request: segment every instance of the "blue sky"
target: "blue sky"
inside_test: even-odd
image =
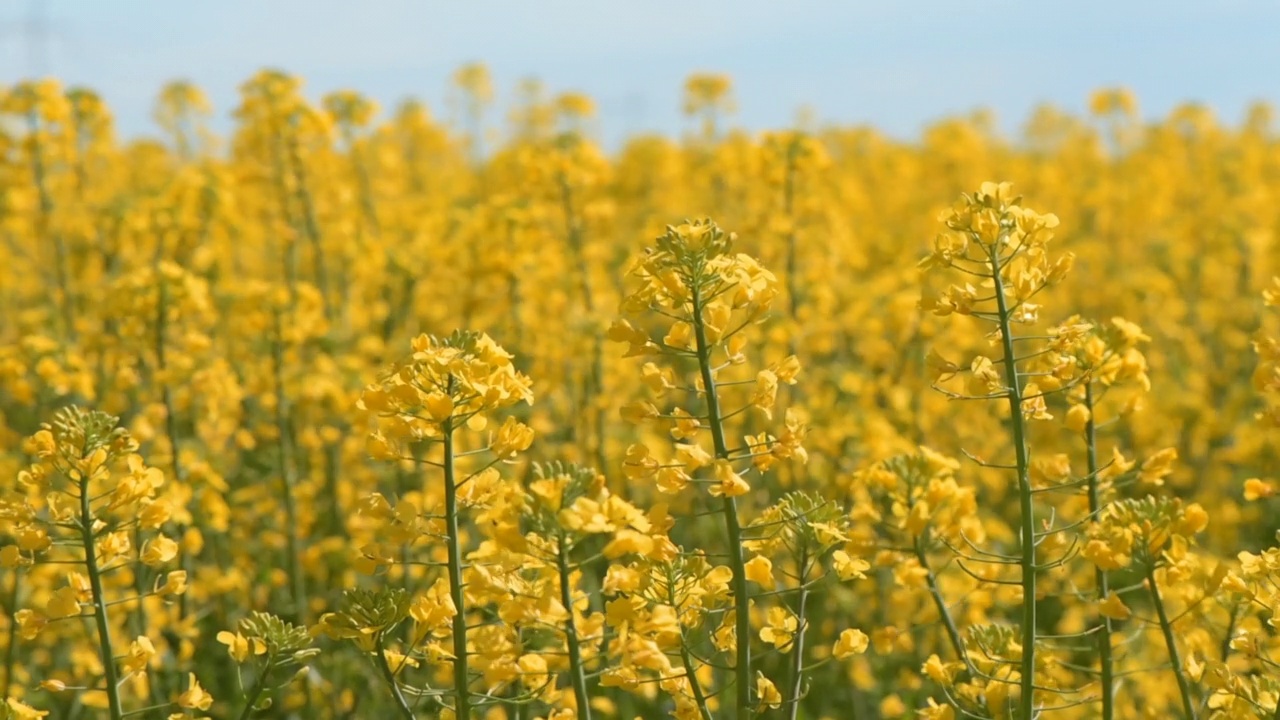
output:
[[[312,95],[339,88],[357,88],[388,106],[406,95],[418,96],[443,113],[448,75],[463,62],[479,60],[491,66],[500,93],[509,95],[520,78],[536,75],[553,90],[583,90],[598,99],[606,141],[640,130],[680,131],[680,83],[691,70],[728,72],[735,80],[739,123],[754,130],[788,124],[801,104],[812,107],[822,122],[871,123],[898,136],[912,136],[932,119],[981,107],[992,108],[1004,127],[1014,127],[1041,100],[1080,110],[1091,88],[1120,83],[1135,89],[1145,115],[1159,115],[1183,100],[1205,101],[1225,120],[1236,121],[1252,99],[1280,100],[1280,2],[1265,0],[1015,2],[1011,0],[593,0],[216,0],[1,0],[0,5],[0,84],[40,71],[95,88],[111,102],[123,134],[149,133],[152,97],[165,80],[184,76],[204,86],[222,115],[234,105],[236,85],[261,66],[275,66],[303,75]],[[25,29],[35,7],[45,20],[46,35],[33,46]]]

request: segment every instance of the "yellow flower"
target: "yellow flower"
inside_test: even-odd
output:
[[[771,588],[774,584],[774,579],[772,573],[772,564],[770,560],[763,556],[756,556],[744,564],[745,575],[747,579],[765,588]]]
[[[651,456],[647,446],[640,444],[633,444],[627,448],[623,463],[623,473],[629,480],[640,480],[650,477],[657,472],[659,462]]]
[[[1105,599],[1098,604],[1098,612],[1105,617],[1115,620],[1125,620],[1131,616],[1131,611],[1116,593],[1112,592],[1107,595]]]
[[[1138,483],[1144,486],[1153,487],[1163,485],[1164,479],[1173,472],[1173,466],[1178,457],[1176,448],[1169,447],[1159,451],[1142,463],[1138,475]]]
[[[1089,409],[1084,404],[1072,404],[1065,417],[1065,422],[1068,428],[1076,432],[1083,432],[1091,416]]]
[[[456,614],[456,610],[452,599],[449,594],[448,583],[443,579],[438,579],[428,590],[425,594],[416,595],[411,602],[409,609],[410,616],[422,627],[420,634],[424,636],[428,633],[444,626],[451,621]]]
[[[177,542],[167,537],[161,535],[144,543],[141,555],[142,562],[150,567],[157,567],[172,561],[176,556],[179,548]]]
[[[757,375],[755,394],[751,397],[751,404],[762,411],[766,418],[772,418],[772,412],[776,402],[778,386],[778,376],[770,370],[761,370]]]
[[[931,348],[928,352],[925,359],[926,367],[930,370],[932,381],[936,382],[948,380],[958,374],[962,369],[960,366],[944,357],[935,349]]]
[[[772,709],[778,708],[782,701],[782,697],[776,686],[770,679],[766,678],[762,672],[757,671],[756,693],[760,704]]]
[[[140,636],[131,643],[125,655],[120,661],[121,669],[130,674],[145,672],[149,664],[157,653],[150,639],[145,636]]]
[[[1275,487],[1273,483],[1256,478],[1245,479],[1243,496],[1246,501],[1253,501],[1264,498],[1271,497],[1275,492]]]
[[[97,544],[97,550],[99,562],[105,564],[129,552],[132,547],[128,532],[114,532],[106,534]]]
[[[32,640],[48,625],[49,619],[45,616],[29,609],[21,609],[16,612],[14,618],[18,624],[19,633],[22,638],[28,640]]]
[[[228,647],[228,652],[237,662],[242,663],[251,656],[265,654],[267,650],[266,644],[259,638],[247,638],[239,633],[232,633],[228,631],[220,631],[216,637],[218,642]]]
[[[1099,568],[1105,570],[1118,570],[1129,565],[1131,557],[1127,552],[1104,541],[1095,539],[1087,542],[1081,553],[1082,557],[1092,562]]]
[[[906,703],[896,694],[890,694],[881,701],[879,708],[880,717],[889,718],[899,718],[905,716],[908,711]],[[988,690],[988,699],[991,695],[993,691]],[[1000,689],[1004,690],[1004,686],[997,685]]]
[[[950,684],[952,680],[952,674],[948,668],[941,660],[935,652],[927,659],[922,668],[923,673],[935,682],[945,686]]]
[[[871,566],[865,559],[852,557],[846,552],[842,550],[836,550],[832,555],[833,566],[840,580],[845,581],[866,578],[866,572]]]
[[[791,385],[796,384],[798,375],[801,371],[802,367],[800,362],[795,355],[790,355],[778,363],[771,367],[778,381]]]
[[[950,705],[939,705],[935,699],[931,697],[927,699],[927,706],[917,711],[918,716],[924,720],[955,720],[955,709]]]
[[[156,594],[163,596],[180,595],[184,594],[187,588],[187,572],[182,570],[167,572],[163,584],[158,585],[155,590]]]
[[[17,530],[15,539],[19,548],[24,551],[29,552],[41,552],[49,548],[52,544],[52,540],[43,528],[35,527],[24,527]]]
[[[439,423],[449,419],[453,414],[455,406],[453,401],[450,395],[440,392],[436,392],[428,395],[422,399],[422,403],[428,414],[433,420]]]
[[[189,686],[187,690],[180,694],[177,700],[179,706],[185,709],[208,710],[213,702],[213,697],[208,693],[204,689],[199,683],[194,673],[189,673]]]
[[[156,500],[145,503],[139,513],[139,526],[143,529],[155,530],[160,527],[169,520],[172,514],[172,508],[169,503],[162,500]]]
[[[45,607],[50,618],[55,619],[79,615],[81,611],[78,591],[73,586],[66,586],[55,591]]]
[[[1207,511],[1198,503],[1190,503],[1184,509],[1176,531],[1189,535],[1197,534],[1205,529],[1209,523],[1209,516]]]
[[[976,356],[971,363],[970,375],[965,388],[969,394],[978,397],[994,394],[1004,390],[1003,379],[991,360],[983,356]]]
[[[750,491],[750,485],[736,472],[728,460],[716,460],[714,464],[714,475],[716,483],[711,486],[709,492],[713,497],[735,497],[743,495]]]
[[[7,545],[0,549],[0,567],[11,569],[30,563],[21,553],[21,549],[15,545]]]
[[[49,715],[49,711],[41,711],[12,698],[8,698],[6,702],[8,708],[12,714],[13,720],[39,720]]]
[[[768,610],[766,625],[759,632],[760,639],[772,644],[782,652],[789,652],[794,634],[798,627],[798,620],[787,608],[775,605]]]
[[[913,536],[917,536],[921,534],[928,525],[931,517],[929,503],[923,500],[919,500],[911,508],[904,522],[904,528]]]
[[[847,629],[842,631],[833,648],[833,655],[838,659],[844,659],[865,652],[869,645],[869,637],[859,629]]]
[[[517,453],[528,449],[534,438],[534,433],[533,429],[517,421],[513,417],[508,417],[498,431],[490,446],[492,451],[499,459],[508,460],[514,458]]]

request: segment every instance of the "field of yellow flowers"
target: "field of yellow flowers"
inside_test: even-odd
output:
[[[909,143],[861,127],[749,134],[731,130],[732,87],[722,76],[694,75],[685,86],[686,138],[634,136],[615,154],[594,145],[591,99],[526,91],[500,144],[478,131],[493,121],[489,75],[474,65],[455,75],[461,122],[443,124],[414,102],[384,113],[349,91],[309,103],[297,78],[265,70],[244,83],[230,136],[212,137],[208,101],[188,83],[164,87],[156,107],[162,138],[124,142],[114,134],[110,110],[94,92],[45,81],[14,85],[0,96],[0,652],[1,718],[593,719],[1215,719],[1280,718],[1280,552],[1275,535],[1280,388],[1280,142],[1264,104],[1230,127],[1193,104],[1146,123],[1124,90],[1097,92],[1085,118],[1042,108],[1016,139],[1002,138],[983,114],[940,121]]]

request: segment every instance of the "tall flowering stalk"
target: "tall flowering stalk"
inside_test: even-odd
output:
[[[677,492],[691,483],[705,485],[710,496],[719,501],[728,567],[731,573],[732,621],[716,634],[718,648],[733,651],[734,717],[746,718],[762,703],[776,705],[777,688],[763,676],[759,688],[770,688],[772,692],[752,694],[756,681],[752,660],[751,599],[744,548],[746,539],[738,501],[753,490],[743,473],[753,469],[761,473],[778,458],[806,458],[802,444],[805,424],[788,411],[784,430],[776,438],[766,433],[745,437],[742,446],[729,442],[729,420],[753,408],[772,418],[779,382],[794,383],[799,367],[793,356],[744,380],[727,380],[724,376],[728,368],[746,363],[744,330],[760,320],[780,292],[777,278],[748,255],[733,252],[734,237],[707,219],[668,228],[632,270],[640,286],[623,300],[626,313],[657,318],[662,332],[660,341],[627,320],[616,321],[609,331],[610,339],[629,344],[628,355],[665,355],[693,365],[692,387],[675,372],[647,362],[643,370],[647,385],[661,395],[677,389],[703,405],[699,415],[678,407],[665,412],[645,400],[623,409],[628,418],[642,422],[655,421],[666,425],[677,442],[674,461],[659,462],[645,445],[632,445],[626,453],[625,472],[633,480],[653,479],[661,492]],[[724,387],[749,387],[753,392],[740,408],[725,408]],[[711,477],[697,478],[692,474],[706,467]],[[709,434],[710,452],[698,441]]]
[[[54,181],[59,169],[74,153],[72,135],[70,131],[72,108],[60,84],[54,80],[20,83],[4,96],[3,111],[20,117],[27,130],[26,142],[22,143],[25,161],[29,163],[28,183],[35,188],[36,200],[32,231],[42,245],[51,246],[53,254],[54,285],[58,291],[57,310],[64,339],[70,342],[77,338],[76,298],[72,280],[72,248],[68,238],[60,226],[56,212]]]
[[[601,648],[606,639],[603,613],[591,611],[591,597],[579,587],[584,576],[600,570],[598,560],[615,556],[621,550],[629,550],[641,531],[651,529],[650,522],[643,512],[609,490],[602,475],[591,469],[569,464],[552,463],[536,466],[527,490],[527,533],[530,558],[535,564],[545,565],[558,588],[557,598],[560,606],[556,614],[561,618],[554,631],[563,637],[563,651],[567,657],[567,678],[573,694],[572,717],[590,720],[592,713],[589,679],[600,662]]]
[[[244,720],[271,705],[271,693],[302,673],[308,664],[321,650],[312,647],[313,640],[305,627],[290,625],[272,614],[252,612],[240,621],[235,632],[222,631],[217,634],[217,641],[226,646],[228,654],[236,664],[236,682],[244,697],[244,703],[237,719]],[[247,665],[253,672],[253,683],[244,690],[244,669]],[[281,686],[272,685],[283,680]]]
[[[171,598],[186,593],[187,573],[180,569],[155,578],[150,587],[134,593],[132,583],[120,583],[129,589],[123,592],[108,584],[109,576],[140,574],[175,563],[179,543],[158,532],[175,508],[156,496],[165,479],[160,470],[148,467],[136,453],[137,444],[111,415],[69,406],[28,440],[27,449],[37,460],[19,475],[19,496],[0,502],[0,515],[13,523],[17,544],[0,549],[8,565],[18,567],[54,563],[74,568],[66,573],[67,584],[53,592],[43,610],[20,610],[15,617],[23,637],[29,640],[68,620],[90,618],[96,635],[93,642],[103,671],[101,682],[72,687],[61,681],[46,683],[47,689],[102,693],[110,719],[117,720],[152,707],[126,712],[124,684],[133,678],[143,681],[158,653],[147,635],[139,635],[122,654],[118,648],[118,619],[113,617],[110,609],[140,604],[148,597]],[[190,688],[173,702],[182,707],[208,708],[211,702],[191,675]]]
[[[1071,359],[1080,374],[1080,380],[1068,394],[1069,404],[1064,421],[1071,432],[1080,434],[1085,445],[1086,473],[1083,480],[1062,483],[1067,486],[1084,486],[1087,499],[1089,521],[1097,520],[1116,491],[1117,482],[1133,469],[1118,453],[1105,462],[1099,456],[1099,431],[1114,419],[1131,413],[1140,394],[1150,389],[1146,361],[1138,346],[1149,339],[1138,326],[1118,316],[1105,324],[1087,323],[1075,318],[1052,330],[1051,350]],[[1118,615],[1111,610],[1120,597],[1113,594],[1108,568],[1094,566],[1094,599],[1098,606],[1095,639],[1099,672],[1101,719],[1108,720],[1115,717],[1117,672],[1113,648],[1115,625]],[[1104,412],[1104,400],[1116,391],[1127,393],[1119,399],[1119,412],[1110,419]],[[1066,467],[1051,461],[1053,466]]]
[[[1015,460],[1006,467],[1016,475],[1020,553],[1017,558],[1022,599],[1018,648],[1018,717],[1029,720],[1036,714],[1036,660],[1038,640],[1038,575],[1044,569],[1037,560],[1038,532],[1031,474],[1032,462],[1028,423],[1033,419],[1048,417],[1045,398],[1049,394],[1024,367],[1036,354],[1024,350],[1018,328],[1038,321],[1040,305],[1033,301],[1043,289],[1061,280],[1073,265],[1070,253],[1052,261],[1046,248],[1059,218],[1025,208],[1008,183],[984,183],[976,193],[965,195],[939,218],[948,229],[936,238],[934,251],[920,263],[923,267],[959,275],[961,284],[950,284],[942,293],[925,295],[920,307],[941,316],[962,314],[991,324],[991,338],[1002,354],[994,359],[979,355],[969,364],[966,393],[955,397],[1005,402]],[[931,356],[938,375],[953,376],[962,370],[935,350]],[[1008,646],[1002,632],[997,644]]]
[[[1132,568],[1142,580],[1156,614],[1154,619],[1146,619],[1149,624],[1158,628],[1168,654],[1169,668],[1175,677],[1183,720],[1195,720],[1198,716],[1199,699],[1195,695],[1186,660],[1174,623],[1206,598],[1211,597],[1223,580],[1226,572],[1217,572],[1210,583],[1188,583],[1188,587],[1179,589],[1179,595],[1199,591],[1199,599],[1186,603],[1185,609],[1175,617],[1170,613],[1170,581],[1190,578],[1194,575],[1198,562],[1191,551],[1192,539],[1208,525],[1208,512],[1196,503],[1185,503],[1179,499],[1147,495],[1140,499],[1121,500],[1107,505],[1089,529],[1086,556],[1101,569],[1113,571]],[[1104,611],[1114,618],[1124,619],[1134,613],[1117,594],[1111,594],[1104,604]]]
[[[442,568],[444,572],[425,594],[411,596],[399,587],[389,594],[350,596],[343,611],[323,617],[320,625],[332,635],[355,638],[364,649],[372,652],[405,717],[413,717],[405,694],[451,698],[454,717],[465,718],[493,700],[495,688],[472,689],[476,678],[475,655],[485,680],[513,681],[521,671],[509,676],[483,670],[504,659],[502,647],[484,647],[483,633],[497,631],[504,643],[519,629],[473,625],[470,611],[518,590],[520,563],[507,554],[519,546],[518,511],[494,465],[512,460],[532,443],[533,431],[510,418],[476,448],[459,447],[473,433],[484,431],[493,412],[533,399],[529,379],[514,369],[511,356],[484,334],[458,332],[444,339],[422,336],[413,341],[413,353],[363,394],[362,406],[378,415],[379,425],[369,439],[370,452],[377,458],[402,461],[412,459],[438,471],[442,485],[425,495],[403,498],[393,506],[379,494],[364,501],[364,510],[382,525],[381,540],[411,545],[417,542],[444,543],[444,563],[410,557],[409,563]],[[400,672],[419,662],[452,664],[451,691],[410,687],[399,679]],[[476,561],[466,562],[467,522],[470,513],[490,521],[495,547],[487,551],[476,550]],[[394,563],[402,553],[390,553],[384,541],[363,547],[364,565],[373,568]],[[391,650],[392,630],[410,616],[417,624],[403,648]],[[489,459],[472,470],[459,467],[464,459],[482,455]],[[450,639],[447,651],[433,639],[443,631]],[[472,649],[471,632],[480,636]]]

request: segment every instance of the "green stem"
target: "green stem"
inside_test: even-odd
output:
[[[454,429],[451,424],[447,424],[443,429],[443,465],[448,554],[447,568],[450,587],[450,595],[456,611],[452,621],[453,636],[455,716],[458,720],[471,720],[471,701],[469,689],[466,606],[463,589],[459,515],[455,470]],[[450,376],[449,389],[452,393],[454,382]]]
[[[338,443],[330,443],[325,445],[324,468],[325,491],[328,496],[329,504],[329,519],[328,524],[332,535],[343,537],[347,535],[339,487],[339,475],[341,464],[341,448]]]
[[[557,555],[561,601],[568,615],[564,625],[569,657],[569,670],[577,707],[577,717],[581,720],[592,720],[584,668],[582,660],[574,613],[570,579],[570,570],[567,555],[565,536],[561,534]]]
[[[306,174],[296,134],[289,136],[287,146],[288,156],[295,182],[295,191],[301,210],[303,229],[312,247],[313,256],[312,261],[313,272],[321,298],[325,320],[332,320],[332,303],[329,295],[330,285],[322,238],[316,216],[313,199],[308,187]]]
[[[349,150],[359,191],[361,208],[367,222],[376,234],[380,233],[380,228],[370,176],[358,139],[355,135],[354,130],[350,125],[346,125],[343,130]]]
[[[391,689],[393,697],[402,716],[407,720],[415,720],[415,715],[403,694],[387,660],[380,640],[375,657],[380,670]],[[464,716],[456,716],[460,719]]]
[[[586,316],[594,321],[595,295],[591,281],[590,270],[585,251],[585,240],[581,221],[576,213],[571,185],[562,174],[559,179],[561,194],[562,209],[565,219],[567,236],[579,279],[579,287]],[[604,374],[603,348],[598,336],[593,333],[594,340],[591,355],[591,365],[585,385],[583,403],[588,411],[584,420],[591,423],[597,468],[609,466],[605,446],[604,413],[596,406],[602,391]]]
[[[728,537],[727,553],[733,575],[733,584],[736,643],[736,664],[734,669],[736,678],[736,717],[744,720],[750,716],[752,704],[751,691],[751,651],[750,598],[747,583],[741,533],[735,497],[727,496],[723,498],[723,515]],[[716,457],[727,462],[730,455],[722,422],[711,356],[711,350],[702,316],[703,302],[701,294],[700,277],[695,277],[695,282],[691,283],[693,312],[692,323],[694,328],[698,363],[706,397],[708,419]]]
[[[274,656],[267,656],[262,672],[258,677],[252,690],[246,698],[246,702],[241,712],[238,716],[238,720],[247,720],[251,715],[255,705],[265,688],[268,672],[274,660]]]
[[[692,656],[688,649],[688,640],[682,627],[680,631],[680,652],[682,664],[692,694],[702,720],[712,720],[706,697],[696,674]],[[671,607],[679,608],[680,604],[676,596],[676,590],[677,584],[670,566],[668,566],[667,585],[667,600]]]
[[[155,345],[156,367],[165,415],[165,435],[170,446],[171,464],[175,481],[182,483],[186,478],[179,451],[177,416],[173,393],[167,373],[167,329],[169,298],[167,283],[162,271],[161,264],[163,256],[164,244],[163,236],[158,240],[155,262],[153,269],[157,285],[157,309],[154,341]],[[178,568],[188,573],[191,564],[185,541],[186,525],[178,525],[176,529],[179,545]],[[187,592],[177,598],[178,621],[181,625],[189,615],[189,601]],[[138,603],[137,610],[141,618],[144,611],[142,603]],[[173,648],[175,657],[179,655],[177,647]],[[154,688],[155,683],[150,683],[149,687]],[[139,595],[144,590],[140,586]]]
[[[9,617],[9,622],[6,649],[3,685],[0,689],[7,697],[11,691],[12,687],[13,672],[16,664],[16,655],[18,635],[18,624],[15,618],[21,589],[21,582],[22,574],[17,567],[12,570],[13,576],[13,581],[11,585],[8,605],[6,609]]]
[[[284,152],[282,147],[283,135],[281,130],[273,125],[271,148],[273,184],[278,198],[280,214],[285,224],[292,230],[301,234],[293,215],[291,199],[287,185]],[[291,306],[295,306],[298,300],[297,289],[298,267],[298,243],[295,237],[290,236],[283,239],[282,268],[289,294]]]
[[[1179,690],[1185,720],[1196,720],[1195,706],[1189,681],[1184,672],[1183,665],[1172,625],[1161,597],[1155,575],[1155,566],[1153,562],[1147,571],[1147,578],[1153,603],[1157,612],[1159,623],[1166,645],[1169,657]]]
[[[1101,508],[1101,490],[1099,486],[1094,401],[1091,382],[1085,382],[1085,407],[1089,414],[1085,429],[1087,449],[1088,493],[1090,516],[1096,518]],[[1100,679],[1102,686],[1102,711],[1101,720],[1111,720],[1114,716],[1114,674],[1111,645],[1113,628],[1111,618],[1100,614],[1099,619],[1101,629],[1098,640],[1098,649],[1100,668]],[[1104,601],[1110,591],[1108,573],[1104,570],[1098,567],[1095,571],[1098,601]]]
[[[794,147],[789,146],[787,152],[786,167],[783,191],[783,212],[788,225],[786,237],[786,278],[788,297],[788,308],[790,321],[798,322],[798,310],[800,305],[799,268],[799,256],[798,239],[795,227],[794,198],[795,194],[795,169]],[[789,342],[791,353],[796,352],[794,332]]]
[[[523,334],[524,325],[521,321],[519,309],[523,306],[520,289],[520,275],[516,262],[520,255],[518,246],[516,242],[516,222],[509,219],[506,224],[506,251],[512,266],[507,268],[507,303],[509,314],[510,327],[508,331],[513,339],[515,348],[524,348]]]
[[[104,669],[108,709],[112,720],[121,720],[124,715],[119,689],[120,683],[112,641],[106,601],[96,555],[94,524],[90,501],[89,480],[86,474],[79,482],[81,538],[85,552],[85,563],[92,596],[92,601],[100,648],[100,654]]]
[[[62,233],[50,230],[53,204],[47,181],[47,172],[42,144],[39,139],[39,119],[33,110],[28,115],[28,123],[32,140],[32,162],[33,180],[37,191],[39,210],[37,228],[38,236],[42,238],[48,236],[52,238],[55,255],[55,272],[60,296],[60,307],[65,334],[67,340],[75,340],[76,334],[68,265],[69,261],[66,240]]]
[[[808,623],[806,614],[808,597],[809,593],[804,579],[808,574],[806,570],[801,572],[801,584],[797,601],[797,609],[798,627],[794,637],[794,642],[791,672],[792,676],[792,684],[787,711],[788,720],[797,720],[803,689],[803,674],[805,639]],[[807,559],[800,564],[801,569],[806,567]]]
[[[691,655],[688,650],[686,640],[682,631],[681,635],[680,650],[682,662],[689,685],[702,720],[712,720],[712,716],[708,708],[706,698],[695,672]]]
[[[1019,719],[1032,720],[1034,713],[1035,662],[1037,629],[1037,602],[1036,595],[1037,573],[1033,497],[1029,474],[1030,454],[1022,408],[1022,394],[1010,319],[1010,312],[1005,295],[998,245],[992,245],[988,251],[992,270],[993,290],[997,305],[1011,428],[1015,450],[1020,510],[1021,556],[1020,562],[1023,595],[1022,606],[1022,648],[1019,708]]]
[[[972,677],[976,677],[975,670],[964,646],[963,638],[937,583],[937,577],[929,563],[922,538],[917,538],[914,545],[916,557],[921,566],[926,572],[926,583],[936,608],[939,614],[949,640],[958,659],[962,661]]]
[[[275,412],[275,423],[278,436],[279,470],[281,477],[281,500],[285,512],[287,553],[286,562],[294,609],[293,620],[300,622],[306,621],[307,608],[305,581],[302,573],[300,543],[298,535],[298,517],[294,498],[294,494],[298,478],[292,438],[290,432],[290,410],[284,386],[284,365],[282,332],[280,315],[277,311],[275,315],[276,336],[272,343],[273,378],[276,393]]]

